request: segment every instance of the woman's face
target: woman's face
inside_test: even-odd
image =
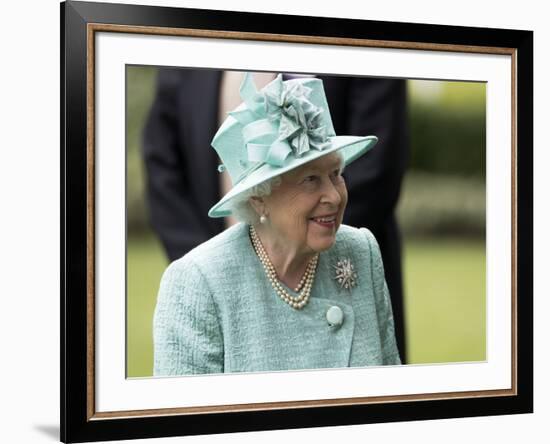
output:
[[[342,160],[338,154],[332,153],[310,162],[283,175],[280,185],[273,188],[271,195],[263,198],[264,206],[264,212],[267,216],[266,231],[278,241],[283,242],[302,253],[320,252],[329,248],[334,244],[336,232],[341,224],[348,197],[345,182],[341,174],[342,170]]]

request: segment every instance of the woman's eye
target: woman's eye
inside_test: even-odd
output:
[[[310,176],[307,176],[304,180],[304,182],[314,182],[317,178],[317,176],[313,176],[314,175]]]

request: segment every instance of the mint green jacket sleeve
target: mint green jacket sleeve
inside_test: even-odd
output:
[[[214,373],[223,373],[223,338],[214,303],[206,281],[199,270],[192,262],[182,258],[169,266],[162,277],[154,320],[154,340],[155,344],[154,361],[154,376]]]

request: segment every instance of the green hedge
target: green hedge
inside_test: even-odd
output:
[[[445,82],[441,84],[442,93],[434,100],[424,100],[416,92],[412,81],[409,85],[410,98],[409,103],[409,112],[411,143],[411,150],[410,169],[440,174],[485,177],[485,152],[486,142],[485,119],[485,84],[481,83],[451,82]]]

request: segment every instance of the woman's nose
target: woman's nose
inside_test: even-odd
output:
[[[330,178],[326,178],[323,182],[323,192],[321,200],[321,203],[329,203],[337,206],[341,203],[342,197],[335,185]]]

